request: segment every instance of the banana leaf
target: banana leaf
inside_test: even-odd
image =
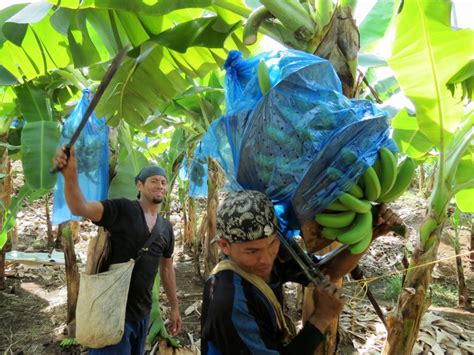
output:
[[[56,145],[59,139],[59,128],[57,123],[52,121],[36,121],[32,122],[27,122],[23,128],[21,137],[22,149],[22,160],[24,173],[26,182],[31,190],[47,189],[51,189],[54,185],[56,181],[56,175],[50,174],[49,171],[52,167],[52,160],[57,149]]]
[[[18,100],[18,105],[24,118],[27,122],[46,121],[52,121],[53,119],[50,99],[45,91],[32,85],[33,84],[26,83],[26,84],[16,87],[15,90]]]
[[[360,39],[360,48],[363,50],[367,50],[377,44],[379,40],[383,38],[390,24],[399,5],[400,0],[378,0],[367,15],[363,20],[359,27]]]
[[[416,159],[422,157],[432,149],[434,145],[419,129],[417,121],[415,117],[409,115],[407,111],[403,109],[395,116],[391,123],[394,130],[393,133],[393,137],[402,154],[406,154]]]
[[[453,97],[446,86],[447,82],[464,66],[472,59],[472,44],[474,40],[474,31],[466,29],[453,30],[450,25],[450,18],[451,2],[447,0],[439,1],[433,7],[433,2],[428,0],[404,1],[403,9],[397,19],[397,32],[392,51],[393,55],[389,60],[389,64],[406,96],[410,98],[416,107],[416,117],[420,131],[435,144],[436,148],[443,152],[463,115],[463,104],[459,97]]]
[[[134,179],[135,177],[142,168],[148,164],[148,162],[142,152],[132,148],[133,140],[130,131],[126,125],[122,125],[119,130],[119,140],[121,144],[117,166],[117,172],[110,185],[109,190],[109,198],[123,198],[136,199],[138,191]]]
[[[222,48],[226,39],[236,28],[241,23],[228,24],[218,17],[214,16],[210,17],[201,18],[178,24],[173,28],[163,32],[153,38],[153,40],[170,49],[183,53],[190,47]]]
[[[182,0],[178,1],[174,0],[167,0],[153,1],[154,4],[150,5],[143,1],[115,0],[62,0],[60,4],[63,7],[75,9],[95,8],[104,9],[123,10],[138,13],[157,15],[164,15],[180,9],[193,8],[203,8],[212,5],[213,1],[211,0]],[[57,0],[47,0],[52,3],[57,4]]]
[[[3,202],[0,207],[3,209],[5,214],[4,216],[5,218],[2,225],[2,229],[0,231],[0,251],[6,243],[7,239],[8,232],[14,228],[16,224],[16,216],[19,209],[21,208],[23,200],[32,192],[26,184],[21,187],[17,196],[13,198],[9,209],[4,210]]]

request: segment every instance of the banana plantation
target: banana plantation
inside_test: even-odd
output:
[[[107,231],[71,214],[64,203],[64,176],[51,172],[58,147],[73,141],[81,179],[94,187],[87,199],[138,198],[134,177],[148,164],[158,164],[167,172],[168,188],[160,213],[172,223],[175,237],[174,263],[183,328],[178,336],[169,335],[165,324],[170,307],[157,276],[153,289],[153,302],[146,344],[148,354],[199,354],[201,303],[204,283],[222,256],[216,245],[216,215],[220,201],[230,190],[259,190],[272,199],[281,229],[291,243],[307,254],[329,256],[344,250],[359,263],[348,269],[344,262],[327,264],[347,275],[337,281],[347,299],[343,311],[330,327],[315,354],[474,354],[474,144],[474,112],[472,104],[474,84],[474,5],[467,1],[429,0],[42,0],[2,1],[0,13],[0,351],[6,354],[78,354],[88,351],[75,337],[80,274],[96,274],[108,252]],[[299,329],[317,306],[309,288],[290,283],[284,287],[284,310]],[[376,238],[379,212],[390,208],[403,222]]]

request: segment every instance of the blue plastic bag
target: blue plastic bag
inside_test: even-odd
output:
[[[97,119],[94,113],[92,113],[75,144],[79,186],[86,200],[101,200],[106,198],[109,184],[108,141],[108,128],[105,119]],[[86,88],[80,101],[63,125],[59,146],[67,144],[80,123],[87,108],[90,102],[89,97],[93,94]],[[52,224],[58,224],[63,223],[69,220],[78,220],[80,217],[73,215],[70,211],[65,200],[64,191],[64,177],[59,173],[54,190],[54,198],[52,220]]]
[[[296,230],[351,186],[367,168],[375,162],[378,150],[383,146],[395,151],[397,147],[389,137],[389,124],[386,113],[380,110],[367,100],[349,100],[343,95],[340,81],[330,62],[309,53],[293,50],[267,52],[245,60],[238,51],[232,51],[225,62],[227,113],[212,123],[195,152],[195,159],[191,167],[191,196],[199,197],[207,180],[207,170],[200,176],[198,167],[207,155],[217,160],[226,172],[228,190],[256,190],[266,193],[274,203],[281,226],[288,231]],[[264,59],[269,71],[272,87],[263,97],[258,84],[257,67],[260,57]]]

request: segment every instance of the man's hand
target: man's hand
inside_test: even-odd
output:
[[[373,240],[380,236],[384,235],[390,232],[395,225],[401,225],[404,223],[400,217],[384,204],[380,204],[377,217],[375,221],[373,232]]]
[[[175,336],[180,333],[182,325],[182,320],[180,315],[179,308],[176,307],[171,309],[169,320],[170,320],[169,324],[167,325],[167,329],[169,333],[173,336]]]
[[[345,302],[341,290],[337,288],[334,284],[330,282],[328,276],[313,290],[313,297],[315,305],[315,310],[308,320],[322,333],[324,333],[330,324],[339,314],[341,312]]]
[[[76,165],[75,148],[73,145],[70,149],[70,154],[69,159],[65,152],[66,146],[62,146],[57,152],[53,160],[53,164],[58,167],[58,169],[62,172],[65,177],[71,177],[76,175],[77,166]]]

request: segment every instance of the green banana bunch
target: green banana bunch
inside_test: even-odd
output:
[[[396,155],[386,148],[382,147],[379,151],[379,157],[378,161],[380,165],[380,171],[378,175],[380,180],[381,190],[380,196],[384,195],[391,190],[396,180],[397,174],[397,160]]]
[[[372,229],[368,232],[356,243],[350,245],[348,249],[351,253],[352,254],[360,254],[364,252],[370,245],[372,240]]]
[[[332,211],[348,211],[349,209],[341,203],[337,201],[336,201],[326,206],[325,210]]]
[[[373,202],[387,203],[399,198],[408,187],[414,175],[415,164],[413,158],[407,157],[397,168],[397,156],[387,148],[383,147],[379,151],[379,157],[376,162],[363,173],[357,183],[352,185],[347,191],[343,193],[334,201],[327,206],[323,212],[316,215],[315,220],[321,227],[321,235],[326,239],[338,241],[349,246],[349,251],[353,254],[361,254],[369,247],[372,240],[372,225],[373,217],[372,212]],[[338,180],[344,176],[343,172],[335,168],[330,168],[327,173],[331,179]],[[352,151],[345,151],[343,158],[348,162],[354,159]]]
[[[324,227],[339,227],[337,228],[349,226],[353,221],[356,215],[356,213],[352,211],[343,211],[345,212],[326,213],[322,213],[316,214],[315,219],[318,224]]]
[[[383,194],[377,199],[378,202],[387,203],[391,202],[395,200],[401,196],[409,186],[413,178],[416,165],[414,161],[411,157],[408,157],[398,166],[397,171],[396,178],[391,188]]]
[[[379,150],[379,157],[373,166],[367,168],[356,185],[353,185],[347,192],[353,197],[342,196],[338,199],[342,204],[355,211],[361,213],[357,208],[358,202],[354,201],[354,197],[359,199],[364,198],[363,202],[369,201],[387,203],[393,201],[402,195],[409,186],[414,174],[415,164],[413,158],[407,157],[397,168],[397,156],[387,148],[383,147]],[[363,196],[360,196],[358,189],[363,191]],[[341,198],[347,202],[342,202]],[[348,206],[349,203],[352,207]]]
[[[349,229],[338,236],[337,240],[343,244],[352,245],[357,243],[364,239],[368,233],[372,234],[372,214],[370,211],[365,213],[360,213],[355,217],[353,222]]]
[[[365,213],[370,211],[371,209],[371,205],[369,201],[368,200],[360,199],[348,193],[343,193],[339,196],[338,200],[342,205],[346,207],[350,210],[359,213]]]
[[[378,177],[373,167],[368,167],[362,175],[361,179],[362,177],[364,184],[364,194],[368,201],[375,201],[379,198],[381,191],[381,185]]]
[[[324,238],[331,240],[336,240],[344,244],[349,245],[350,252],[354,254],[359,254],[366,250],[372,239],[372,222],[373,218],[370,210],[369,212],[356,214],[351,224],[347,226],[345,225],[347,221],[337,226],[335,222],[331,220],[331,226],[326,226],[322,225],[321,234]],[[323,221],[328,225],[327,221]]]

